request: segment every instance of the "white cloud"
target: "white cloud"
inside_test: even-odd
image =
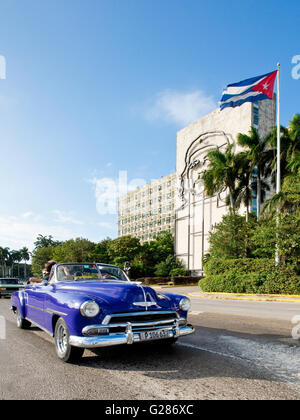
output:
[[[33,244],[38,234],[47,235],[51,235],[58,240],[66,240],[74,236],[74,232],[62,226],[58,226],[54,224],[41,223],[29,218],[11,216],[9,217],[0,216],[0,237],[1,239],[0,246],[7,246],[13,249],[18,249],[26,245],[31,251],[33,248]]]
[[[27,212],[22,215],[22,217],[26,219],[33,216],[35,214],[33,212],[29,211]]]
[[[71,212],[65,212],[58,210],[53,210],[52,212],[56,217],[55,216],[55,221],[61,223],[69,223],[78,225],[82,225],[85,224],[81,221],[74,218]]]
[[[197,120],[203,116],[214,110],[217,106],[213,97],[205,94],[203,91],[199,90],[184,92],[180,92],[172,90],[164,90],[156,95],[156,99],[155,102],[146,113],[146,118],[149,120],[161,120],[182,125],[187,125]]]

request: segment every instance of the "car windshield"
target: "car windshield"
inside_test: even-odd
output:
[[[101,279],[101,275],[98,269],[96,264],[60,264],[57,268],[57,280],[60,281],[86,280],[97,279]]]
[[[111,266],[107,266],[98,264],[98,268],[100,271],[102,278],[106,280],[115,280],[128,281],[128,279],[125,274],[120,268]]]
[[[0,279],[0,284],[7,284],[16,285],[18,284],[18,280],[16,279],[7,278],[5,279]]]

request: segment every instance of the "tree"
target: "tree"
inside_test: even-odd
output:
[[[255,216],[249,218],[249,222],[247,223],[244,217],[233,213],[224,215],[221,222],[217,224],[213,231],[209,233],[210,252],[210,256],[214,258],[242,258],[251,256],[252,251],[250,237],[251,239],[251,232],[256,223]]]
[[[271,228],[267,232],[268,236],[273,238],[273,243],[269,241],[269,247],[272,246],[272,253],[275,255],[276,242],[280,255],[281,263],[286,263],[290,262],[299,266],[300,264],[300,248],[299,244],[300,230],[300,170],[299,168],[297,175],[291,175],[286,176],[283,182],[282,188],[280,192],[276,194],[269,200],[265,204],[262,212],[265,230],[268,225]],[[257,233],[255,237],[259,239],[263,232],[264,231]]]
[[[179,274],[181,275],[185,275],[186,271],[182,262],[177,259],[174,259],[173,255],[169,255],[166,259],[165,261],[162,261],[155,266],[155,276],[160,277],[167,277],[173,274],[175,275]]]
[[[249,135],[243,134],[238,134],[237,141],[239,145],[246,148],[248,153],[247,153],[250,163],[250,169],[252,174],[256,168],[257,186],[257,218],[259,219],[261,209],[262,197],[262,179],[270,175],[271,171],[271,163],[273,158],[274,152],[270,147],[269,136],[263,137],[265,138],[260,138],[257,128],[251,127]]]
[[[14,259],[17,264],[17,276],[20,277],[20,263],[22,260],[22,255],[20,251],[20,250],[16,251],[15,252]]]
[[[133,276],[137,277],[144,276],[155,276],[155,266],[162,261],[165,261],[169,255],[174,256],[174,238],[171,233],[163,231],[152,240],[148,242],[144,242],[141,247],[139,254],[135,256],[134,260],[132,262],[132,268],[131,272]]]
[[[30,254],[29,251],[27,247],[22,247],[24,248],[21,248],[19,252],[20,252],[22,259],[24,262],[24,277],[26,280],[27,276],[27,260],[28,262],[30,258]]]
[[[254,188],[253,179],[253,175],[251,169],[251,163],[247,155],[248,154],[244,152],[240,152],[236,157],[236,163],[238,167],[238,182],[237,186],[234,191],[234,195],[235,205],[238,209],[242,203],[246,209],[246,223],[249,219],[249,210],[252,202],[253,196],[253,186]]]
[[[75,240],[73,239],[64,242],[59,245],[52,246],[52,258],[59,263],[65,262],[89,262],[90,256],[94,251],[95,247],[94,243],[86,239],[82,238],[76,238]]]
[[[290,126],[287,128],[282,126],[280,127],[281,145],[280,163],[281,171],[281,181],[283,182],[284,178],[290,174],[296,174],[298,170],[299,166],[300,155],[300,114],[296,114],[290,122],[289,120]],[[277,157],[276,153],[277,141],[277,127],[274,127],[268,136],[268,140],[270,147],[272,147],[274,151],[272,166],[273,172],[273,184],[275,187],[276,181]]]
[[[13,277],[14,277],[14,264],[20,262],[22,257],[20,252],[15,250],[11,250],[10,253],[9,257],[7,262],[10,267],[10,276]],[[19,274],[19,266],[18,268],[18,276]]]
[[[291,158],[287,164],[287,168],[289,171],[291,175],[296,175],[299,173],[300,169],[300,150],[297,150]]]
[[[95,244],[93,252],[90,253],[90,261],[103,263],[108,264],[111,262],[109,252],[109,247],[112,240],[110,238],[106,238],[100,242],[96,244]]]
[[[2,266],[2,276],[5,277],[6,275],[6,265],[9,258],[10,252],[8,247],[0,247],[0,255]]]
[[[108,247],[108,253],[109,257],[113,264],[123,267],[124,263],[128,261],[132,263],[134,259],[141,251],[141,247],[139,239],[128,235],[127,236],[123,236],[111,241]]]
[[[52,259],[53,259],[54,247],[48,246],[46,247],[39,247],[34,250],[32,254],[32,272],[35,277],[40,278],[42,277],[42,271],[46,262]]]
[[[297,175],[289,175],[284,179],[281,191],[278,193],[273,195],[265,204],[263,208],[263,217],[268,218],[273,217],[278,210],[280,213],[285,212],[294,212],[300,208],[300,170],[299,168]]]
[[[238,168],[236,155],[232,151],[234,145],[229,145],[224,153],[218,148],[208,153],[209,164],[206,170],[203,174],[202,177],[206,194],[210,197],[218,193],[228,190],[231,209],[235,211],[235,202],[234,198],[236,186],[236,182],[238,177]]]
[[[46,236],[39,234],[37,237],[35,243],[34,241],[35,249],[46,247],[51,247],[56,246],[61,244],[61,242],[54,240],[52,235]]]

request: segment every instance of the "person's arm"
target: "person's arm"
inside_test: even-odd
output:
[[[43,280],[38,278],[32,277],[30,278],[29,279],[29,283],[42,283]]]

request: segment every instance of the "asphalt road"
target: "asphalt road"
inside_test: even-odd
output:
[[[64,364],[57,359],[51,337],[37,328],[24,331],[17,329],[13,314],[9,310],[9,300],[0,299],[0,315],[6,318],[6,340],[0,340],[0,399],[107,399],[111,400],[164,399],[300,399],[300,343],[291,337],[291,329],[296,326],[291,323],[292,316],[300,315],[300,305],[288,303],[223,301],[217,300],[192,298],[192,309],[190,320],[196,327],[196,334],[183,338],[171,349],[165,349],[152,345],[135,345],[103,350],[96,352],[86,351],[81,363],[77,365]]]

